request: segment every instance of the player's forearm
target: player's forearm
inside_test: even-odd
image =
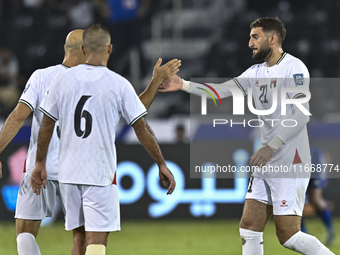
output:
[[[281,139],[283,143],[285,143],[298,134],[306,125],[309,121],[310,118],[302,113],[297,115],[293,118],[297,121],[297,125],[294,127],[287,127],[283,129],[277,137]]]
[[[155,136],[153,133],[152,129],[147,125],[143,129],[139,130],[136,134],[139,140],[144,147],[155,162],[159,165],[165,164],[165,162],[158,144]]]
[[[19,116],[18,115],[16,111],[13,111],[9,116],[6,121],[1,131],[0,136],[0,153],[5,149],[10,142],[15,136],[23,125],[25,119],[24,119]]]
[[[36,163],[45,163],[46,161],[47,153],[50,141],[53,133],[55,122],[51,119],[45,115],[42,122],[39,132],[38,139],[37,150]]]
[[[195,95],[205,95],[209,94],[208,99],[212,99],[212,97],[215,99],[219,99],[218,96],[221,98],[226,98],[232,96],[231,90],[228,88],[232,87],[238,90],[235,83],[231,80],[228,81],[223,83],[218,84],[212,83],[200,83],[185,81],[183,83],[183,88],[182,90]]]
[[[281,146],[286,143],[292,138],[298,134],[306,125],[309,122],[310,118],[309,116],[304,114],[295,106],[294,105],[294,110],[293,108],[294,113],[290,118],[295,120],[297,124],[293,127],[284,127],[280,130],[275,138],[268,143],[268,144],[274,151],[278,149]],[[308,107],[308,104],[304,106]]]
[[[150,82],[148,86],[139,96],[139,97],[141,101],[147,109],[149,108],[153,101],[157,93],[159,85],[162,83],[153,78]]]

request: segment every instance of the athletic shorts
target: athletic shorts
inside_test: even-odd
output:
[[[259,176],[252,176],[250,179],[248,188],[246,196],[246,199],[254,199],[260,202],[273,206],[273,215],[295,215],[302,216],[305,200],[305,193],[309,182],[309,178],[262,178]]]
[[[98,232],[105,232],[120,231],[120,214],[117,185],[101,186],[97,186],[73,184],[60,183],[60,186],[62,197],[66,212],[65,217],[65,230],[72,230],[85,225],[85,231]]]
[[[24,173],[20,184],[15,213],[15,218],[19,219],[32,220],[42,220],[53,215],[56,198],[57,197],[61,198],[60,193],[59,182],[55,180],[47,180],[46,185],[46,189],[42,188],[40,195],[36,195],[33,191],[30,185],[31,173]],[[64,208],[62,202],[61,204],[64,211]]]

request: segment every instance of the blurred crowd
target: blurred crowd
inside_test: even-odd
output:
[[[243,0],[10,0],[0,0],[0,85],[0,117],[6,117],[14,107],[29,77],[34,70],[61,63],[63,56],[63,46],[66,35],[71,29],[84,28],[93,22],[100,22],[107,26],[111,33],[114,50],[109,62],[109,68],[128,78],[139,93],[146,86],[151,74],[156,55],[166,61],[175,57],[182,59],[181,76],[186,79],[193,77],[233,77],[239,75],[252,64],[251,53],[248,49],[249,31],[249,23],[261,16],[276,16],[282,19],[287,29],[287,36],[284,46],[284,50],[302,59],[309,69],[312,77],[337,77],[340,73],[340,29],[335,25],[339,22],[340,0],[306,1],[283,0],[279,1],[266,0],[258,2]],[[167,117],[177,114],[189,114],[188,95],[181,93],[168,95],[160,95],[155,102],[156,117]],[[321,110],[315,115],[319,118],[323,118],[323,112],[334,113],[339,112],[340,106],[335,96],[340,87],[326,89],[316,88],[314,93],[321,104],[313,108]],[[157,51],[152,41],[160,34],[159,42],[162,49]],[[181,14],[176,14],[176,8],[180,8]],[[331,118],[340,119],[333,114]]]
[[[110,68],[124,75],[128,75],[129,70],[128,65],[127,54],[132,47],[136,47],[142,56],[140,44],[143,39],[143,27],[148,27],[148,19],[150,19],[151,2],[154,7],[158,1],[150,0],[10,0],[0,0],[0,51],[0,117],[6,117],[16,104],[28,78],[34,70],[61,63],[63,56],[63,46],[65,37],[71,29],[84,28],[91,23],[98,22],[104,23],[110,30],[114,47],[114,52],[110,62]]]

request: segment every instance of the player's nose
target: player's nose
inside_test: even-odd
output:
[[[249,41],[248,46],[249,48],[253,48],[254,46],[254,44],[252,38],[250,38]]]

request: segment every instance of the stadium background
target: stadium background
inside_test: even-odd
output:
[[[262,16],[278,16],[285,24],[288,33],[283,46],[285,51],[301,59],[308,67],[312,78],[320,78],[317,86],[311,85],[312,98],[310,102],[313,116],[309,125],[310,145],[318,146],[326,152],[330,163],[339,164],[340,119],[339,88],[336,78],[340,75],[340,30],[337,25],[340,20],[340,1],[292,1],[200,0],[122,0],[130,10],[124,14],[115,4],[105,9],[106,0],[1,0],[0,8],[0,127],[15,106],[28,78],[34,70],[61,63],[63,56],[63,46],[66,35],[71,29],[82,28],[93,22],[102,22],[110,29],[114,50],[108,67],[129,79],[138,93],[142,92],[151,78],[153,66],[159,57],[163,57],[163,63],[173,58],[182,59],[182,66],[179,75],[184,78],[201,77],[209,78],[238,76],[252,64],[251,53],[248,47],[249,33],[249,23]],[[217,180],[216,190],[225,192],[224,199],[210,199],[201,179],[190,179],[189,166],[189,136],[208,140],[206,129],[199,124],[190,121],[190,96],[182,92],[170,93],[159,93],[149,111],[147,120],[155,132],[165,157],[179,174],[175,179],[184,186],[177,190],[182,196],[162,197],[158,182],[153,181],[152,174],[154,167],[151,159],[137,142],[132,131],[122,122],[117,129],[118,173],[119,178],[122,220],[168,219],[175,223],[179,220],[205,219],[205,223],[218,219],[240,219],[246,178],[239,186],[234,179]],[[30,134],[30,119],[25,125],[14,140],[0,156],[3,167],[3,178],[0,182],[0,221],[13,222],[15,202]],[[243,149],[251,156],[254,144],[248,129],[240,129],[231,135],[220,131],[216,139],[231,144],[224,155],[232,155],[239,149]],[[323,196],[334,205],[333,215],[340,217],[340,209],[338,195],[340,179],[330,179]],[[225,100],[226,117],[230,113],[232,100]],[[63,217],[60,208],[56,220],[62,221]]]

